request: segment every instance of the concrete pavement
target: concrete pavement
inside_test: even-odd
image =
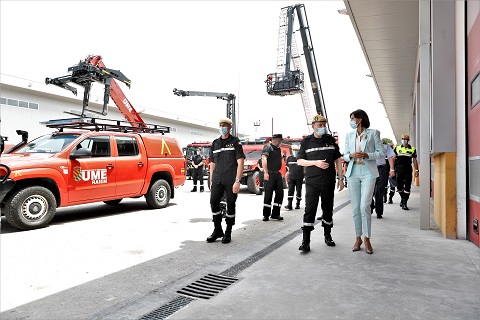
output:
[[[168,318],[171,319],[480,319],[480,249],[467,240],[446,240],[438,230],[419,230],[419,189],[414,186],[409,204],[410,212],[400,209],[398,195],[394,197],[395,204],[385,204],[384,219],[372,218],[372,237],[373,255],[366,254],[362,244],[362,251],[352,252],[355,237],[350,205],[346,205],[334,214],[334,227],[332,233],[337,247],[327,247],[323,240],[323,230],[319,224],[312,233],[311,253],[303,253],[298,250],[302,237],[299,232],[293,239],[243,270],[237,275],[238,281],[208,300],[194,299]]]

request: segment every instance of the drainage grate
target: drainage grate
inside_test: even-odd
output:
[[[209,274],[181,289],[176,293],[178,293],[191,298],[208,299],[212,298],[220,292],[236,282],[239,278],[236,278],[220,275]]]
[[[186,297],[179,296],[161,307],[147,314],[142,316],[139,320],[161,320],[165,319],[184,307],[194,300],[190,298]]]

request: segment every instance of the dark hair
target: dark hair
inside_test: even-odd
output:
[[[370,123],[369,118],[367,114],[364,110],[358,109],[357,109],[350,114],[350,118],[352,115],[356,118],[358,118],[362,120],[361,122],[363,127],[365,128],[369,128],[370,127]]]

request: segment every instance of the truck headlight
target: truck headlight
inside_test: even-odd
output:
[[[251,168],[251,166],[249,165],[244,165],[244,168],[242,169],[246,170],[250,170]]]

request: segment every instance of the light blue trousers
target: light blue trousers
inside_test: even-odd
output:
[[[363,233],[367,238],[371,238],[371,218],[370,207],[372,200],[376,179],[370,172],[366,166],[367,165],[360,165],[352,164],[353,166],[351,174],[348,178],[348,187],[353,211],[353,215],[356,237],[360,237]]]

